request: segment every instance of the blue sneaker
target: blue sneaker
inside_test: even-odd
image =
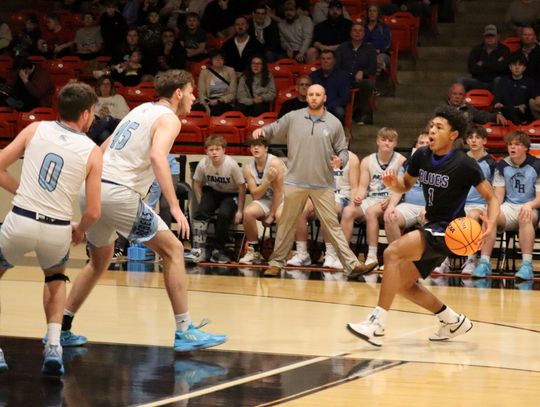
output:
[[[60,343],[62,347],[69,347],[82,346],[88,342],[87,337],[75,334],[71,331],[61,331],[60,339]],[[46,346],[48,338],[46,334],[42,341]]]
[[[213,378],[226,375],[228,371],[228,369],[216,364],[187,359],[174,360],[175,381],[185,381],[189,386],[191,391],[195,386],[199,386]]]
[[[8,370],[8,366],[5,360],[4,355],[2,349],[0,349],[0,373]]]
[[[199,326],[194,326],[192,323],[187,330],[182,332],[177,330],[175,333],[174,344],[173,346],[175,351],[180,352],[186,352],[194,350],[203,349],[219,345],[227,341],[227,335],[221,335],[206,333],[199,329],[205,326],[209,321],[204,319]]]
[[[43,352],[44,356],[44,360],[43,364],[42,371],[45,375],[54,376],[59,376],[64,374],[64,368],[62,358],[62,350],[61,346],[57,345],[46,345]]]
[[[492,274],[492,267],[491,263],[482,259],[481,258],[478,264],[474,270],[472,274],[473,277],[477,277],[482,278],[486,277]]]
[[[534,277],[533,268],[532,262],[528,261],[523,261],[518,271],[514,276],[523,280],[530,280]]]

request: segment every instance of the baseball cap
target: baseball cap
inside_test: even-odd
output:
[[[328,8],[332,8],[333,7],[342,9],[343,8],[343,4],[338,0],[331,0],[328,5]]]
[[[498,30],[496,26],[497,25],[491,24],[485,26],[483,35],[486,36],[494,36],[498,35]]]

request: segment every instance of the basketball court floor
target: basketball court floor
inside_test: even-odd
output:
[[[8,271],[0,282],[1,313],[0,320],[0,339],[10,370],[0,376],[0,406],[270,406],[277,405],[300,406],[537,406],[540,389],[540,281],[525,283],[499,278],[476,280],[447,275],[430,278],[424,282],[446,303],[469,316],[474,325],[472,332],[441,344],[429,342],[426,338],[438,327],[435,317],[398,297],[388,318],[384,347],[375,348],[350,334],[345,328],[346,323],[363,320],[376,302],[381,276],[376,274],[360,281],[343,281],[340,273],[324,273],[320,271],[292,270],[275,279],[259,278],[260,268],[194,267],[189,269],[191,314],[196,322],[206,317],[212,321],[205,329],[211,332],[228,334],[228,342],[216,348],[187,354],[175,354],[172,349],[174,321],[157,263],[118,263],[104,276],[75,319],[74,332],[88,336],[90,343],[83,347],[63,349],[66,373],[60,380],[42,378],[41,372],[41,339],[45,331],[41,301],[43,277],[30,257],[27,264]],[[68,275],[73,279],[85,263],[84,247],[79,245],[72,254]]]

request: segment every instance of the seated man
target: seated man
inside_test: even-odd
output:
[[[378,131],[376,141],[378,148],[377,152],[363,158],[360,164],[360,179],[358,188],[352,202],[344,209],[341,222],[342,229],[347,240],[351,240],[355,220],[364,218],[366,222],[366,228],[368,248],[368,253],[365,263],[367,269],[373,269],[379,264],[377,255],[379,231],[379,223],[389,202],[390,191],[382,181],[382,174],[388,170],[393,170],[397,173],[405,160],[404,156],[394,151],[398,141],[398,134],[395,129],[384,127]]]
[[[252,202],[245,207],[243,215],[243,224],[248,246],[246,254],[238,261],[243,264],[252,264],[262,260],[258,238],[258,233],[256,221],[260,220],[269,226],[280,218],[283,200],[283,185],[286,168],[282,160],[268,153],[268,141],[262,137],[257,139],[250,139],[250,150],[253,157],[243,168],[243,173],[247,183],[247,187],[253,198]]]
[[[214,249],[211,255],[210,262],[227,263],[231,261],[225,252],[225,245],[231,223],[239,224],[242,219],[246,191],[245,180],[240,167],[236,161],[225,154],[226,140],[220,135],[210,135],[205,142],[205,147],[207,156],[198,163],[193,178],[193,188],[196,200],[199,205],[193,217],[193,249],[184,257],[187,262],[197,263],[207,259],[206,246],[208,221],[216,214]]]
[[[533,279],[533,271],[532,256],[535,237],[535,229],[538,219],[537,210],[540,206],[540,160],[528,153],[531,144],[528,136],[523,131],[515,131],[505,136],[509,155],[497,164],[493,181],[495,193],[501,205],[497,223],[499,230],[510,231],[518,231],[520,247],[523,261],[515,277],[525,280]],[[492,267],[490,261],[491,253],[496,240],[496,228],[492,233],[487,237],[481,251],[481,258],[473,273],[474,277],[486,277],[492,273]]]
[[[300,75],[296,80],[296,85],[297,95],[295,98],[287,100],[283,103],[278,114],[278,118],[280,118],[291,111],[306,108],[308,104],[306,98],[308,89],[312,83],[311,78],[307,75]]]
[[[387,207],[384,213],[384,219],[386,235],[389,244],[400,237],[402,230],[410,228],[424,223],[425,219],[425,200],[421,184],[417,181],[409,191],[404,194],[396,193],[392,193]],[[419,147],[429,146],[429,134],[423,131],[418,137],[414,148],[411,153],[411,157]],[[402,166],[398,175],[402,176],[405,172],[410,159],[410,157]],[[403,202],[399,203],[402,198]]]

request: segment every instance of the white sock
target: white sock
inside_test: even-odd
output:
[[[372,259],[377,259],[377,246],[369,246],[368,251],[368,253],[367,258]]]
[[[444,306],[447,307],[442,311],[436,314],[440,321],[447,323],[454,323],[458,321],[459,319],[459,314],[458,314],[448,306]]]
[[[332,256],[337,257],[337,254],[332,244],[327,242],[325,243],[326,249],[326,256]]]
[[[522,254],[522,258],[523,262],[532,262],[532,254]]]
[[[374,317],[379,321],[381,325],[384,325],[388,311],[383,308],[379,306],[377,306],[372,312],[370,316],[371,318],[372,316]]]
[[[489,263],[490,263],[490,256],[486,255],[481,255],[481,261],[483,261]]]
[[[188,311],[184,313],[175,315],[176,327],[177,331],[183,332],[187,330],[192,322]]]
[[[47,326],[47,345],[60,345],[60,343],[61,323],[48,323]]]
[[[73,312],[67,309],[64,309],[63,314],[64,315],[71,317],[74,317],[75,316],[75,312]]]
[[[307,241],[296,241],[296,249],[298,253],[307,254],[308,252],[307,245]]]

